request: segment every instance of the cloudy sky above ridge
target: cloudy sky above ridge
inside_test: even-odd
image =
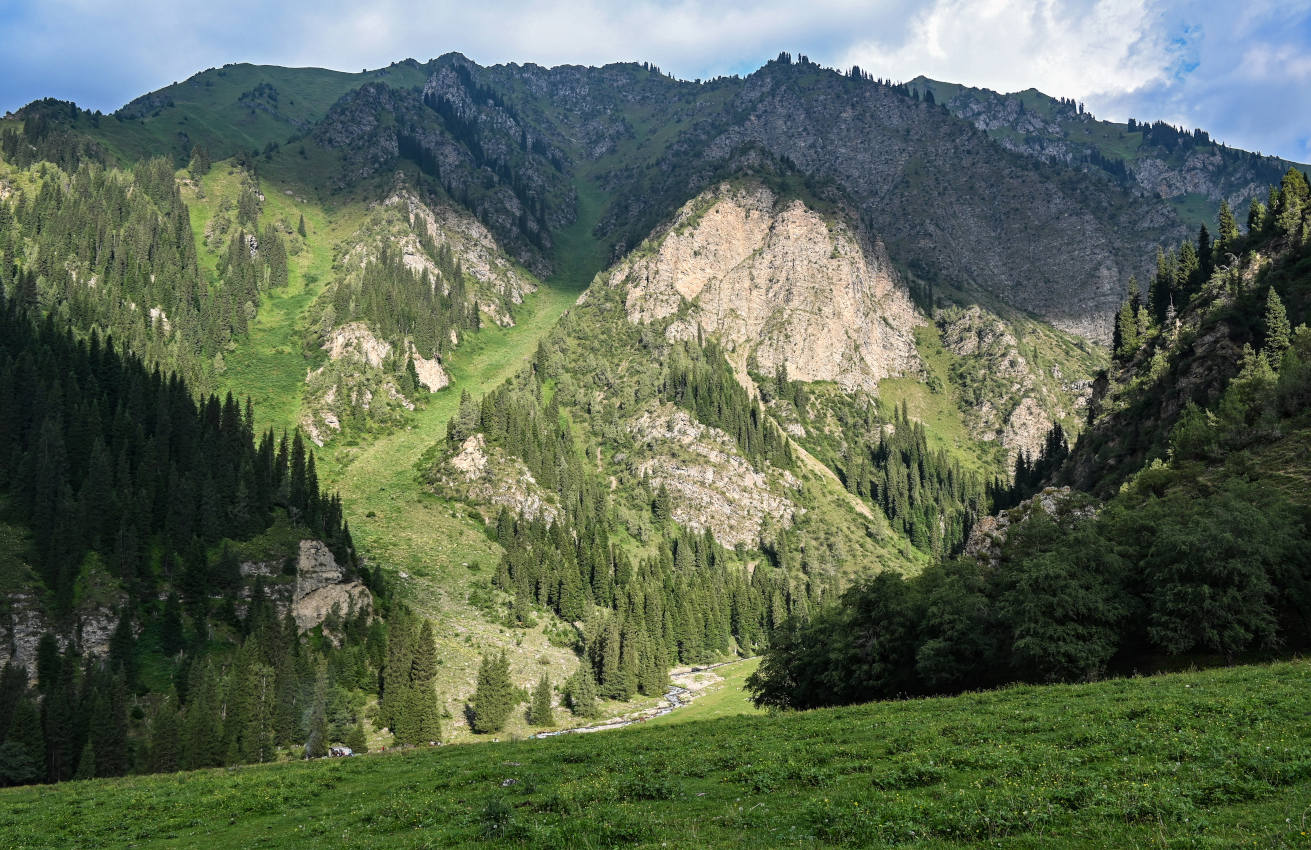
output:
[[[109,112],[138,95],[230,61],[358,70],[458,51],[481,63],[516,62],[599,64],[614,61],[649,61],[686,80],[751,71],[783,49],[838,68],[856,64],[878,76],[902,80],[918,75],[1007,91],[1034,87],[1054,96],[1077,97],[1100,118],[1160,120],[1205,129],[1229,145],[1311,162],[1311,0],[1255,0],[1224,4],[1199,0],[925,0],[831,0],[692,3],[636,0],[466,2],[398,0],[283,0],[276,4],[243,0],[201,4],[183,0],[5,0],[0,3],[0,112],[46,95],[70,100]]]

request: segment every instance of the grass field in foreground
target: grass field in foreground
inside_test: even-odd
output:
[[[6,847],[458,847],[483,843],[542,848],[667,847],[905,846],[1294,848],[1311,846],[1311,661],[1299,661],[1071,686],[1023,686],[995,692],[780,715],[730,718],[513,743],[467,745],[311,763],[219,769],[169,776],[106,780],[0,791],[0,831]]]

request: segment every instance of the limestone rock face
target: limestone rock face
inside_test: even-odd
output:
[[[342,616],[372,611],[372,598],[368,589],[359,581],[344,581],[343,571],[326,545],[319,540],[302,540],[300,546],[292,604],[292,614],[300,631],[305,632],[322,623],[334,608]]]
[[[411,345],[411,356],[419,382],[428,388],[431,393],[450,385],[451,380],[439,361],[435,359],[426,359],[418,356]]]
[[[1085,410],[1091,395],[1091,381],[1079,376],[1065,377],[1057,366],[1051,373],[1044,373],[1021,353],[1020,343],[1005,322],[985,309],[975,306],[938,311],[936,320],[944,348],[959,358],[956,377],[966,388],[967,397],[963,412],[966,424],[972,436],[982,441],[996,441],[1007,449],[1011,463],[1022,450],[1037,458],[1052,424],[1074,412]]]
[[[356,359],[374,368],[380,368],[393,347],[389,343],[374,336],[364,322],[352,322],[336,328],[331,332],[322,347],[327,351],[330,359],[337,360],[347,357]]]
[[[29,593],[14,593],[6,599],[7,610],[0,613],[0,658],[11,658],[13,663],[24,666],[30,677],[35,676],[37,647],[41,637],[48,629],[49,625],[36,597]]]
[[[16,592],[0,600],[0,667],[6,659],[25,667],[29,676],[35,678],[37,645],[46,632],[54,630],[61,650],[71,644],[85,656],[102,657],[108,655],[110,638],[118,624],[120,607],[128,600],[124,593],[111,593],[98,603],[85,606],[74,612],[70,621],[52,622],[45,614],[37,597],[29,592]]]
[[[666,403],[645,411],[627,424],[629,432],[638,439],[640,456],[632,460],[634,476],[645,480],[653,492],[663,486],[669,492],[672,518],[685,527],[699,532],[708,529],[723,546],[758,545],[766,519],[782,529],[790,526],[802,509],[787,496],[800,488],[800,482],[789,472],[768,465],[757,471],[741,454],[733,439],[722,430],[702,425],[683,410]]]
[[[782,200],[763,185],[723,185],[692,200],[679,211],[669,232],[639,249],[610,273],[609,286],[625,289],[629,320],[644,323],[672,319],[667,335],[694,339],[698,333],[717,336],[739,366],[752,356],[761,372],[771,374],[785,363],[790,379],[835,382],[845,390],[863,389],[874,393],[881,378],[919,373],[922,367],[914,346],[913,328],[921,323],[881,244],[865,244],[844,222],[827,220],[798,200]]]
[[[322,347],[329,355],[329,362],[306,374],[307,387],[300,424],[312,441],[321,446],[341,429],[341,421],[349,407],[357,407],[364,411],[373,411],[375,419],[398,421],[405,411],[414,410],[414,403],[401,392],[392,374],[381,368],[393,351],[392,344],[374,335],[364,322],[351,322],[332,329]],[[438,360],[420,358],[413,346],[407,342],[419,381],[433,392],[450,384],[449,378]]]
[[[438,469],[434,484],[471,503],[497,508],[484,512],[489,520],[503,507],[528,520],[541,519],[550,524],[561,514],[558,497],[542,488],[521,460],[507,455],[497,447],[487,445],[484,435],[480,433],[466,439],[457,453]]]

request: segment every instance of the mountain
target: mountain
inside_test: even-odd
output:
[[[1229,147],[1213,141],[1205,130],[1180,128],[1163,122],[1132,119],[1125,123],[1098,120],[1074,100],[1052,98],[1034,89],[1008,94],[917,77],[907,84],[919,97],[931,97],[953,114],[968,121],[1004,147],[1043,162],[1057,162],[1095,172],[1103,172],[1123,184],[1164,199],[1174,207],[1181,219],[1195,228],[1204,224],[1215,227],[1215,211],[1223,200],[1233,209],[1246,210],[1251,200],[1265,201],[1269,190],[1290,167],[1306,168],[1294,162]]]
[[[953,113],[955,99],[783,56],[747,77],[678,82],[648,65],[482,67],[453,54],[358,74],[240,65],[208,70],[104,116],[41,100],[0,121],[0,288],[14,335],[0,388],[35,407],[0,424],[16,448],[1,507],[5,613],[16,717],[66,702],[69,723],[23,732],[13,777],[33,778],[32,748],[45,748],[42,777],[263,761],[347,738],[372,745],[533,733],[548,710],[509,711],[525,682],[571,709],[570,719],[635,710],[664,694],[669,669],[765,651],[808,622],[817,636],[872,575],[922,588],[978,543],[980,529],[1023,524],[1042,485],[1067,481],[1107,498],[1170,444],[1173,424],[1225,395],[1226,352],[1257,336],[1245,300],[1239,318],[1190,331],[1223,270],[1265,293],[1264,263],[1300,281],[1301,172],[1292,169],[1246,236],[1222,212],[1212,241],[1173,203],[1094,157],[1036,156]],[[72,352],[110,344],[132,361],[132,389],[121,395],[85,378],[96,368],[53,360],[33,338]],[[87,540],[58,531],[91,512],[108,480],[125,488],[107,525]],[[1264,174],[1249,155],[1224,150],[1210,176],[1229,193]],[[92,731],[97,689],[110,693],[112,728]],[[1296,283],[1280,287],[1294,322],[1305,318]],[[1192,159],[1159,155],[1161,173],[1190,174]],[[1093,675],[1105,665],[1060,666],[1053,678]],[[957,688],[945,648],[939,689]],[[988,669],[1042,678],[1010,661]]]
[[[648,67],[620,64],[601,68],[476,65],[455,53],[421,65],[411,60],[359,75],[238,65],[214,69],[135,101],[108,118],[80,114],[74,124],[123,161],[165,151],[183,165],[196,145],[219,159],[233,154],[261,157],[263,174],[334,194],[372,178],[385,179],[401,160],[410,160],[480,218],[517,259],[540,275],[550,271],[553,235],[577,216],[577,193],[602,194],[604,208],[593,231],[616,259],[753,145],[791,162],[810,178],[833,182],[886,243],[894,260],[942,283],[985,293],[1105,343],[1105,326],[1131,272],[1143,277],[1152,247],[1192,231],[1172,206],[1137,184],[1083,164],[1079,156],[1012,155],[1003,144],[986,144],[970,124],[918,99],[918,88],[872,80],[858,70],[843,75],[784,55],[748,77],[693,83],[674,80]],[[1186,181],[1187,161],[1157,157],[1161,179]],[[1257,181],[1270,169],[1267,163],[1250,176]]]
[[[1308,600],[1311,589],[1311,492],[1306,448],[1311,432],[1311,248],[1306,211],[1311,189],[1303,172],[1290,168],[1246,235],[1233,231],[1214,248],[1218,262],[1208,274],[1178,275],[1175,260],[1164,261],[1153,294],[1182,283],[1179,312],[1169,311],[1159,324],[1134,292],[1119,315],[1114,363],[1099,379],[1086,428],[1067,457],[1063,444],[1045,452],[1033,470],[1018,464],[1009,509],[975,524],[961,558],[940,562],[907,581],[887,571],[845,593],[839,604],[773,633],[769,651],[749,684],[760,704],[797,708],[996,686],[1006,681],[1065,681],[1151,667],[1181,657],[1248,658],[1305,648],[1311,640]]]

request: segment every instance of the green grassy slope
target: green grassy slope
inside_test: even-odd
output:
[[[722,680],[709,685],[689,704],[670,713],[653,719],[649,723],[659,725],[686,723],[749,715],[760,715],[765,713],[751,702],[746,687],[746,679],[759,667],[760,657],[744,659],[714,668],[712,674]]]
[[[1311,839],[1311,745],[1304,722],[1311,709],[1311,662],[1297,662],[1071,686],[1021,687],[954,698],[888,703],[777,716],[734,718],[508,744],[487,744],[289,765],[263,766],[0,791],[0,826],[9,847],[91,846],[104,847],[459,847],[488,842],[525,847],[995,846],[1000,847],[1306,847]]]
[[[332,105],[346,93],[370,82],[383,82],[401,88],[422,85],[428,75],[418,63],[396,63],[386,68],[350,73],[318,68],[291,68],[240,63],[206,70],[133,101],[113,116],[101,117],[93,126],[86,117],[78,123],[119,158],[129,161],[166,152],[177,157],[189,157],[191,145],[204,144],[215,161],[240,153],[263,150],[269,143],[284,144],[324,116]]]
[[[579,221],[559,236],[557,272],[516,311],[517,324],[509,329],[491,325],[467,337],[446,362],[453,382],[451,388],[432,396],[405,427],[358,446],[334,445],[320,454],[320,479],[341,493],[356,544],[370,563],[382,566],[402,596],[417,612],[433,620],[443,661],[438,673],[438,692],[449,700],[448,710],[457,717],[464,704],[456,699],[472,691],[480,653],[514,644],[514,673],[526,682],[546,671],[557,684],[572,672],[577,663],[572,651],[549,644],[544,627],[510,632],[488,620],[467,598],[474,589],[490,595],[490,580],[501,551],[484,533],[481,524],[462,508],[434,497],[420,481],[416,466],[429,447],[444,439],[447,420],[456,412],[460,393],[466,390],[476,398],[498,386],[527,363],[542,338],[587,285],[602,261],[590,232],[599,212],[599,200],[581,184]],[[506,734],[523,734],[528,728],[516,714]]]

